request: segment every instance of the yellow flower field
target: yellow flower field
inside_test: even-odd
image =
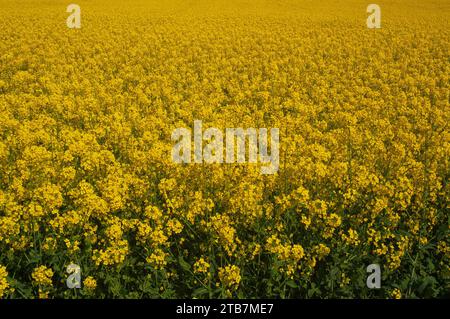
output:
[[[367,29],[367,7],[371,2],[351,0],[194,0],[75,1],[81,7],[81,29],[69,29],[66,24],[68,1],[0,0],[0,298],[416,298],[444,297],[450,294],[449,180],[450,0],[380,0],[382,29]],[[202,120],[204,128],[280,128],[280,167],[276,174],[262,175],[258,164],[176,164],[171,159],[171,132],[178,127],[192,128],[195,120]],[[368,289],[366,266],[381,265],[381,289]],[[69,263],[81,268],[81,289],[69,289],[66,284]]]

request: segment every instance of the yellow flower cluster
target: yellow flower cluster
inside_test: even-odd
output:
[[[197,273],[205,273],[209,272],[210,266],[210,264],[202,258],[201,258],[195,262],[194,265],[194,272]]]
[[[34,269],[32,273],[32,277],[34,281],[37,285],[48,286],[52,286],[52,284],[53,270],[43,265]]]
[[[401,299],[402,295],[400,289],[396,288],[392,290],[391,293],[391,297],[394,299]]]
[[[5,266],[0,265],[0,298],[4,297],[7,293],[15,291],[12,289],[14,288],[11,288],[7,279],[8,273]]]
[[[298,244],[290,245],[292,244],[282,244],[280,239],[276,235],[272,235],[271,237],[267,239],[266,248],[269,253],[276,255],[277,259],[283,262],[285,264],[279,269],[291,278],[293,278],[293,274],[298,270],[297,267],[298,262],[303,258],[305,254],[302,246]]]
[[[227,266],[219,268],[219,273],[218,271],[219,279],[220,281],[225,288],[232,291],[237,289],[241,281],[240,268],[235,265],[230,265],[232,266]]]
[[[355,230],[351,229],[349,229],[348,232],[348,234],[342,234],[342,237],[343,241],[350,245],[357,245],[360,243],[358,234]]]
[[[357,1],[255,0],[210,0],[186,1],[130,0],[125,7],[122,0],[82,1],[82,29],[68,29],[65,24],[68,14],[60,3],[32,1],[25,6],[18,0],[3,0],[0,12],[0,265],[0,295],[7,296],[10,286],[39,286],[39,291],[12,293],[12,297],[54,297],[77,296],[64,285],[66,260],[80,266],[88,297],[364,297],[398,297],[400,289],[404,297],[443,296],[450,271],[449,200],[450,119],[449,90],[449,36],[448,1],[382,0],[382,29],[366,28],[366,4]],[[173,163],[171,134],[175,128],[192,128],[195,120],[201,120],[204,128],[280,128],[279,169],[276,174],[262,176],[259,163]],[[364,292],[364,269],[373,262],[382,265],[384,290]]]
[[[83,284],[84,287],[89,290],[93,290],[97,287],[97,283],[95,279],[91,276],[89,276],[84,279]]]
[[[167,255],[164,251],[160,249],[157,249],[146,258],[146,262],[150,264],[153,268],[158,269],[162,269],[167,263],[166,259]]]

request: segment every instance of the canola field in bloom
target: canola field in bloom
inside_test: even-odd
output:
[[[332,298],[423,298],[448,296],[450,275],[449,202],[450,115],[449,98],[450,0],[378,0],[382,15],[382,29],[367,29],[367,1],[350,0],[195,0],[80,1],[82,29],[69,29],[66,25],[68,1],[0,0],[0,298]],[[173,129],[181,127],[192,128],[194,120],[202,120],[204,128],[280,128],[280,165],[277,174],[261,175],[258,164],[176,164],[171,159]],[[381,265],[381,289],[368,289],[366,267],[371,264]],[[81,268],[81,289],[69,289],[66,284],[69,263]]]

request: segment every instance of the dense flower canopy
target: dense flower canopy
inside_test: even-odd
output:
[[[354,0],[337,1],[197,0],[78,1],[82,11],[82,29],[67,29],[66,1],[34,1],[0,0],[0,297],[31,298],[76,297],[283,297],[427,297],[448,294],[450,246],[449,233],[449,57],[449,1],[387,0],[378,2],[382,10],[382,29],[367,29],[366,3]],[[194,120],[202,120],[204,127],[280,128],[280,168],[276,175],[261,175],[257,164],[174,164],[171,159],[171,131],[179,127],[192,127]],[[67,265],[79,264],[84,284],[77,295],[65,285]],[[381,264],[383,281],[379,291],[366,288],[367,265]]]

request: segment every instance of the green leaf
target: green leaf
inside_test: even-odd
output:
[[[292,288],[298,288],[298,285],[292,280],[288,280],[286,283],[286,285]]]
[[[192,294],[193,297],[196,297],[204,295],[208,293],[208,289],[205,288],[205,287],[201,287],[199,288],[194,290]]]
[[[183,270],[188,271],[190,271],[191,267],[184,259],[181,255],[178,259],[179,263]]]
[[[429,286],[437,283],[436,279],[434,277],[430,276],[429,276],[425,278],[424,279],[422,283],[419,287],[418,289],[419,293],[423,293],[425,289]]]

